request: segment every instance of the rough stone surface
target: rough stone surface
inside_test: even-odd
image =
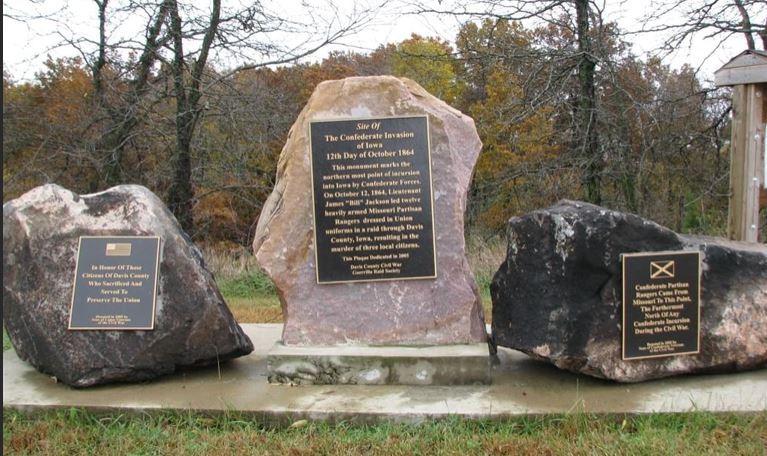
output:
[[[684,236],[637,216],[608,210],[585,203],[563,201],[552,207],[511,219],[508,228],[508,255],[493,279],[491,287],[493,310],[492,333],[497,344],[519,350],[567,370],[623,382],[635,382],[680,374],[737,371],[764,367],[767,362],[767,248],[764,244],[742,243],[713,238]],[[698,250],[702,252],[701,304],[701,349],[699,354],[623,361],[621,357],[622,292],[620,255],[627,252]]]
[[[319,85],[293,126],[279,160],[275,188],[265,204],[259,220],[253,246],[258,261],[277,286],[285,318],[283,343],[328,345],[341,344],[409,344],[421,345],[470,343],[486,341],[480,296],[466,259],[463,229],[466,196],[473,169],[481,144],[472,120],[429,94],[413,81],[386,76],[327,81]],[[311,176],[309,142],[309,121],[316,120],[423,115],[429,115],[430,129],[437,267],[438,277],[434,279],[320,285],[316,283],[313,238]]]
[[[112,382],[136,382],[171,373],[178,369],[212,364],[249,353],[254,349],[251,342],[234,320],[218,291],[212,276],[205,268],[201,255],[160,200],[146,188],[138,186],[120,186],[92,195],[78,195],[56,185],[45,185],[3,205],[3,317],[6,330],[19,357],[38,369],[69,385],[83,387]],[[121,235],[153,235],[161,237],[161,255],[154,331],[123,330],[71,331],[67,329],[79,238],[84,235],[114,236]]]

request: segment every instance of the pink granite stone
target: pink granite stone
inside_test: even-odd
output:
[[[478,343],[486,340],[483,311],[477,287],[465,256],[464,219],[467,192],[481,144],[473,120],[428,93],[414,81],[387,76],[350,78],[324,82],[318,86],[293,126],[279,160],[275,187],[261,213],[253,246],[258,262],[276,284],[285,320],[283,343],[297,345],[369,344],[374,345],[428,345]],[[429,115],[437,279],[427,279],[321,284],[316,282],[313,226],[309,122],[316,120],[393,117],[392,116]]]

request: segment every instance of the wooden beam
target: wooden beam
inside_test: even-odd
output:
[[[761,64],[750,67],[744,67],[728,69],[729,68],[723,68],[717,71],[715,75],[715,84],[718,86],[733,86],[757,83],[767,81],[767,64]]]
[[[763,152],[761,157],[762,159],[762,181],[762,187],[760,191],[759,206],[759,210],[767,208],[767,83],[762,86],[763,101],[762,108],[762,123],[764,128],[763,131]],[[766,241],[765,239],[761,239],[762,243]]]
[[[728,215],[728,236],[732,239],[753,242],[757,241],[759,221],[759,197],[765,182],[764,169],[764,137],[765,131],[764,116],[767,111],[767,84],[746,84],[733,87],[733,105],[730,182],[730,199]]]

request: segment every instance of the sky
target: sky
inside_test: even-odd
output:
[[[31,80],[42,67],[47,55],[57,57],[77,55],[77,51],[72,47],[55,47],[63,39],[76,34],[95,40],[98,35],[95,4],[93,0],[46,1],[42,0],[14,0],[4,3],[3,32],[3,67],[18,81]],[[397,1],[378,11],[356,35],[342,39],[342,45],[333,46],[315,55],[314,59],[320,58],[332,49],[345,49],[363,52],[370,51],[383,44],[401,42],[415,32],[423,36],[436,36],[450,41],[454,39],[459,26],[457,19],[453,17],[416,15],[400,15],[408,8]],[[714,46],[714,40],[697,40],[692,48],[679,49],[666,59],[666,63],[679,68],[684,62],[700,68],[699,76],[704,80],[713,80],[713,72],[745,48],[743,38],[739,36],[730,39],[707,59]],[[618,22],[622,29],[636,30],[647,3],[623,0],[602,0],[606,19]],[[335,0],[337,11],[320,8],[301,20],[317,19],[321,20],[341,20],[353,10],[383,0]],[[116,26],[108,32],[114,38],[136,36],[143,27],[145,19],[135,14],[123,14],[116,22]],[[657,47],[661,37],[657,33],[628,36],[636,54],[641,55]],[[266,1],[266,5],[277,5],[276,15],[291,10],[297,18],[298,12],[305,11],[303,3],[320,4],[305,0],[282,0],[279,3]],[[45,18],[32,23],[20,21],[13,17],[24,13],[41,15]],[[277,41],[286,42],[303,40],[307,38],[294,34],[274,37]],[[237,57],[218,55],[219,62],[226,66],[236,65]],[[248,0],[224,0],[224,5],[241,2]],[[208,7],[209,1],[199,0],[202,7]],[[82,47],[88,48],[92,43],[81,43]]]

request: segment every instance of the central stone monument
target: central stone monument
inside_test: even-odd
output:
[[[279,160],[275,188],[262,209],[253,246],[257,260],[277,286],[285,320],[282,340],[269,355],[270,381],[288,383],[347,383],[462,384],[489,381],[487,338],[479,293],[466,259],[463,229],[467,191],[481,144],[472,120],[433,96],[411,80],[385,76],[327,81],[319,85],[293,126]]]

